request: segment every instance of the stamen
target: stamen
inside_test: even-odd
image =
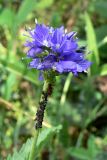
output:
[[[37,25],[38,22],[36,18],[35,17],[35,22]]]
[[[56,48],[59,49],[60,48],[60,44],[56,44]]]
[[[48,42],[49,41],[45,40],[43,41],[43,45],[47,46],[48,48]]]

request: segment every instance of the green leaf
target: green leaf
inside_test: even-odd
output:
[[[101,151],[101,149],[95,159],[96,160],[106,160],[107,158],[107,151]]]
[[[19,152],[15,151],[14,152],[12,156],[9,155],[7,158],[7,160],[28,160],[29,155],[31,147],[32,141],[32,139],[28,139],[26,143],[24,144],[23,145],[21,149],[20,148]]]
[[[53,134],[60,131],[62,127],[60,124],[59,126],[55,127],[42,129],[42,130],[39,135],[36,148],[36,154],[35,152],[36,156],[38,151],[40,152],[40,149],[43,147]],[[21,149],[20,148],[19,152],[15,151],[14,152],[12,156],[8,155],[7,160],[28,160],[30,151],[31,151],[32,141],[33,143],[33,138],[30,139],[29,138],[25,144],[24,143]]]
[[[24,144],[23,145],[19,152],[20,156],[21,154],[23,158],[24,159],[28,158],[28,156],[30,152],[32,141],[32,139],[28,139],[26,143]]]
[[[11,30],[11,28],[13,25],[15,17],[15,14],[11,9],[7,8],[5,9],[4,9],[2,13],[0,15],[0,25],[7,25]]]
[[[95,138],[92,134],[89,138],[88,143],[88,150],[90,154],[90,158],[91,156],[94,160],[96,156],[98,152],[98,151],[97,147],[95,143]]]
[[[4,59],[0,59],[0,65],[10,72],[15,74],[27,80],[28,80],[37,85],[39,85],[38,76],[37,72],[34,70],[29,70],[26,65],[25,67],[21,62],[15,62],[17,61],[11,62],[6,63],[8,62]]]
[[[51,25],[54,27],[56,27],[60,26],[61,22],[61,14],[60,16],[59,12],[54,12],[52,15],[51,21]]]
[[[41,2],[40,0],[38,4],[37,2],[36,9],[38,10],[50,7],[53,3],[53,0],[41,0]]]
[[[63,106],[65,102],[67,93],[69,89],[69,87],[71,83],[72,78],[72,74],[70,73],[69,73],[66,79],[63,89],[62,95],[60,101],[60,105]]]
[[[68,153],[72,156],[74,156],[74,157],[79,159],[80,160],[92,160],[89,153],[86,149],[82,148],[80,148],[72,147],[68,149]]]
[[[46,142],[49,140],[47,139],[51,139],[50,138],[54,133],[59,132],[62,128],[62,127],[60,124],[59,126],[50,128],[46,128],[42,129],[42,130],[38,138],[37,145],[38,150],[40,150],[43,146],[45,141]]]
[[[30,12],[34,10],[37,4],[37,0],[24,0],[21,5],[17,14],[17,18],[16,21],[17,25],[21,25],[26,19]]]
[[[97,39],[100,43],[101,40],[102,42],[103,40],[107,35],[107,25],[103,25],[101,26],[96,28],[96,31],[95,29]]]
[[[16,76],[12,73],[10,73],[7,79],[3,89],[3,98],[7,100],[9,100],[10,99],[13,88],[14,84],[15,86],[16,80]]]
[[[46,142],[50,137],[53,131],[51,128],[47,128],[49,129],[46,128],[44,129],[42,129],[41,133],[39,135],[37,143],[37,149],[38,147],[39,151],[44,144],[44,140]]]
[[[102,76],[107,75],[107,64],[105,64],[101,66],[100,69],[100,75]]]
[[[96,1],[95,5],[94,3],[95,9],[96,14],[97,13],[104,18],[107,18],[107,1],[105,0],[106,1],[98,0],[100,1]]]
[[[91,67],[91,73],[93,74],[97,74],[98,72],[98,67],[100,62],[99,58],[99,54],[97,46],[96,37],[95,32],[93,26],[93,25],[89,16],[88,13],[85,13],[85,17],[86,27],[86,32],[87,38],[88,48],[92,53],[88,55],[88,56],[91,62],[92,60],[93,63]]]
[[[11,155],[9,154],[7,158],[7,160],[11,160]]]

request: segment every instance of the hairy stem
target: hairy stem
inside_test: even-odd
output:
[[[40,100],[36,115],[35,122],[36,120],[35,127],[36,131],[33,141],[31,150],[29,158],[29,160],[35,160],[36,146],[40,130],[41,127],[42,129],[42,124],[44,116],[44,112],[47,104],[48,98],[48,96],[50,96],[52,92],[52,85],[47,81],[45,81],[44,84],[43,89]]]
[[[52,88],[51,84],[46,81],[44,83],[43,89],[40,100],[38,109],[37,110],[35,121],[36,121],[35,125],[35,129],[37,129],[42,128],[42,124],[44,116],[44,112],[47,104],[48,98],[48,96],[50,96],[52,92]]]

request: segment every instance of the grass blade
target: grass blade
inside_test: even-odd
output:
[[[93,26],[93,25],[89,16],[88,13],[85,13],[85,17],[86,27],[86,34],[87,38],[88,48],[91,52],[92,50],[92,54],[90,54],[88,55],[91,62],[92,60],[93,64],[91,68],[91,73],[93,74],[97,74],[98,72],[98,67],[100,62],[99,57],[99,52],[98,51],[96,37],[95,32]]]
[[[27,69],[27,67],[25,67],[22,63],[18,62],[17,63],[13,62],[10,62],[6,63],[6,60],[0,59],[0,64],[2,67],[10,72],[15,74],[27,80],[28,80],[33,83],[37,85],[39,85],[38,76],[37,72],[34,71],[36,70],[32,70],[32,71]]]
[[[30,12],[34,10],[37,3],[37,0],[30,0],[32,1],[28,0],[24,0],[21,5],[17,14],[17,24],[20,25],[23,23],[29,14]]]

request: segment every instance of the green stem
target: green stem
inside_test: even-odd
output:
[[[46,107],[49,94],[49,89],[50,83],[49,85],[48,81],[45,80],[42,92],[40,100],[38,109],[37,110],[35,121],[36,121],[35,128],[37,129],[42,128],[42,124],[44,116],[44,112]]]
[[[35,126],[36,130],[36,133],[35,133],[33,141],[31,150],[29,158],[29,160],[35,160],[36,147],[39,134],[40,130],[41,127],[42,129],[42,125],[44,114],[45,108],[47,104],[48,95],[49,97],[51,94],[49,91],[49,90],[51,86],[51,84],[47,81],[45,80],[41,96],[39,104],[36,115],[36,120],[35,118],[36,122]]]
[[[29,158],[29,160],[35,160],[36,146],[39,134],[40,130],[38,129],[35,133],[33,141],[31,150]]]
[[[60,101],[60,105],[63,106],[65,102],[66,98],[66,95],[68,91],[71,81],[72,77],[72,75],[73,74],[69,73],[65,82],[63,89],[62,95]]]

